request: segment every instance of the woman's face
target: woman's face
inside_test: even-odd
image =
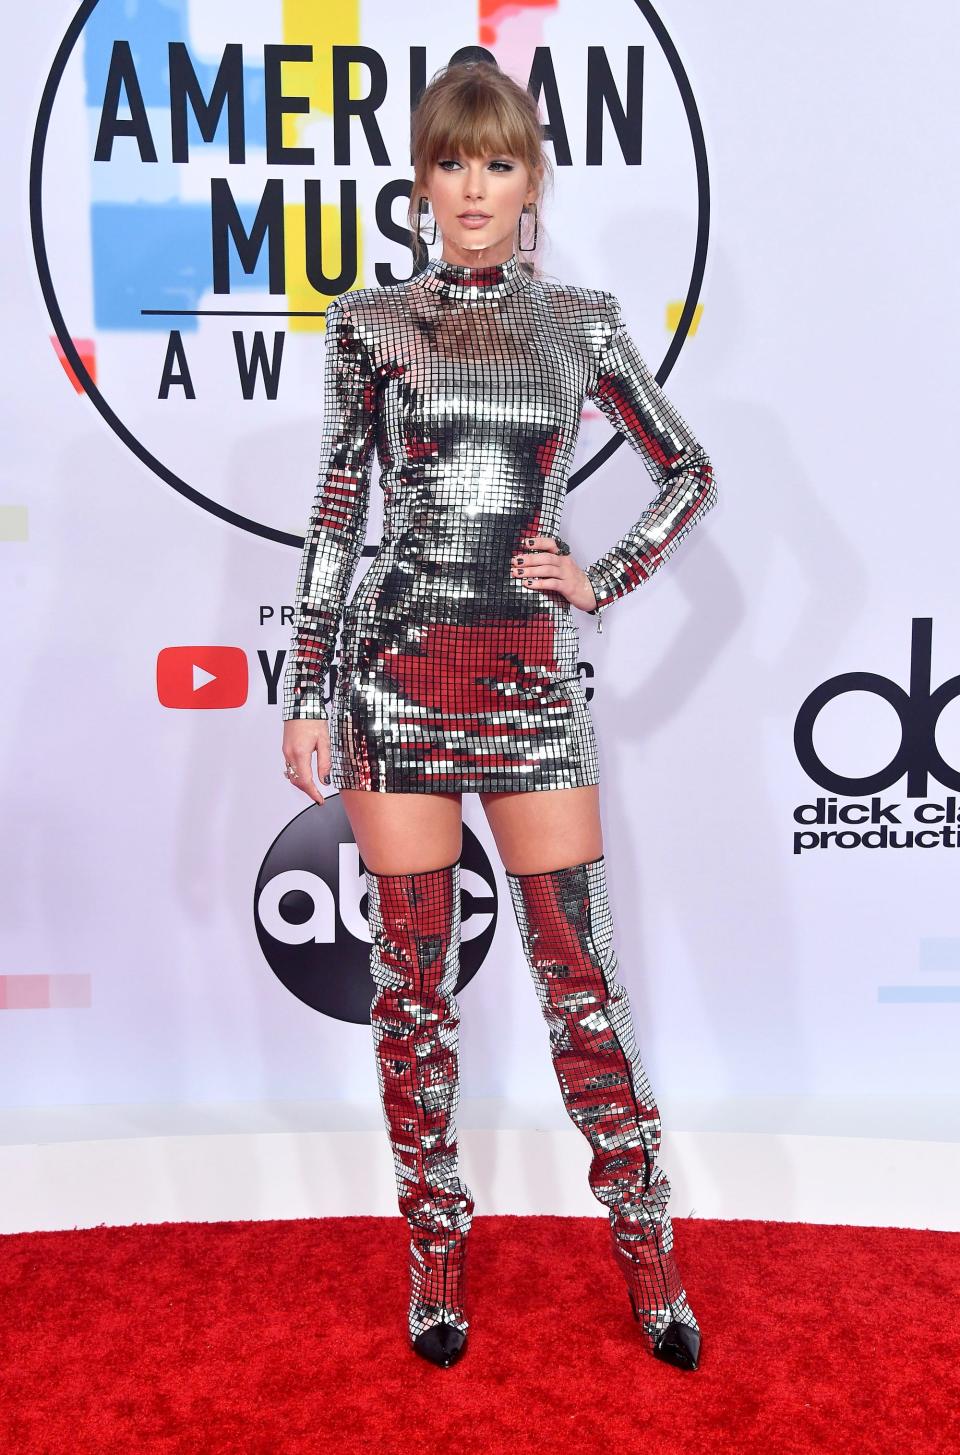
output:
[[[425,191],[443,238],[442,258],[471,266],[480,266],[505,261],[514,251],[518,224],[523,206],[536,200],[537,190],[522,161],[505,151],[478,158],[471,158],[459,153],[440,157],[430,170]]]

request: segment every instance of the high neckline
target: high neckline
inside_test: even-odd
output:
[[[528,275],[521,267],[515,253],[502,262],[475,266],[460,264],[437,257],[430,259],[424,269],[414,276],[414,283],[454,300],[483,302],[499,300],[529,285]]]

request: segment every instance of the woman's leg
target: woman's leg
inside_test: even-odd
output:
[[[378,873],[401,872],[434,868],[459,858],[462,848],[462,800],[458,793],[408,793],[342,789],[340,793],[354,838],[365,866]]]
[[[464,1305],[466,1239],[474,1210],[473,1194],[459,1176],[455,1115],[459,1097],[459,1011],[454,992],[460,966],[460,861],[462,829],[460,795],[425,795],[342,790],[346,811],[365,866],[371,939],[371,971],[376,988],[371,1007],[371,1022],[384,1118],[393,1153],[399,1205],[410,1229],[410,1294],[407,1326],[416,1352],[446,1368],[464,1353],[468,1325]]]
[[[479,795],[505,870],[516,873],[536,872],[592,859],[603,853],[603,845],[598,785],[559,790],[483,793]]]
[[[632,1308],[655,1355],[684,1369],[698,1367],[700,1334],[674,1259],[672,1223],[667,1209],[671,1188],[665,1172],[655,1164],[662,1138],[658,1108],[637,1049],[627,992],[617,977],[618,966],[606,880],[597,787],[480,796],[502,857],[524,949],[550,1033],[552,1060],[568,1114],[594,1148],[589,1178],[593,1194],[608,1207],[614,1256],[626,1280]]]

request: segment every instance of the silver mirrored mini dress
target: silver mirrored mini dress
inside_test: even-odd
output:
[[[560,593],[526,585],[511,573],[511,558],[530,534],[559,537],[569,472],[585,399],[591,399],[640,455],[658,492],[623,538],[585,569],[595,591],[598,630],[605,607],[647,580],[716,500],[711,462],[652,376],[624,326],[618,299],[610,292],[530,278],[515,254],[503,263],[472,267],[435,259],[404,285],[353,289],[327,306],[321,468],[297,578],[293,636],[283,678],[283,719],[327,718],[326,688],[342,616],[343,628],[330,715],[331,775],[335,787],[410,792],[555,790],[599,781],[593,724],[578,672],[579,633],[572,606]],[[379,549],[348,603],[346,598],[365,539],[374,448],[380,465],[384,526]]]

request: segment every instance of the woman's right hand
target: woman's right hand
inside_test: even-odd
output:
[[[318,803],[324,803],[324,797],[313,775],[312,756],[316,752],[317,776],[328,785],[330,781],[330,760],[329,725],[326,719],[291,719],[284,722],[282,748],[285,765],[290,763],[296,771],[296,778],[285,772],[288,781]]]

